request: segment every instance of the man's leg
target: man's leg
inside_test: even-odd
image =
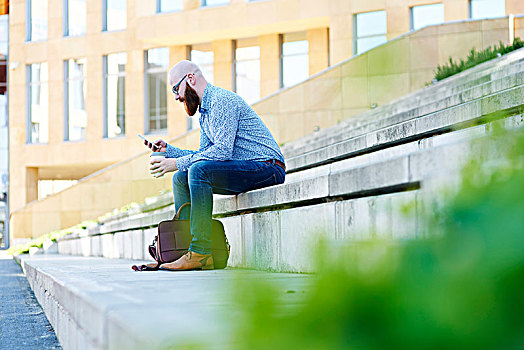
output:
[[[253,161],[199,161],[191,166],[187,174],[187,182],[189,189],[191,204],[190,226],[193,239],[188,253],[175,262],[162,265],[165,269],[184,270],[198,268],[212,268],[211,244],[213,193],[224,194],[238,194],[250,190],[283,183],[285,178],[285,172],[277,166],[269,163]],[[182,193],[186,193],[183,175],[177,175],[177,182],[173,179],[174,187],[180,188],[181,194],[175,194],[175,198],[184,198]]]
[[[200,254],[211,254],[211,236],[213,201],[213,193],[230,195],[237,194],[253,189],[284,183],[285,172],[278,166],[263,162],[251,161],[199,161],[191,166],[188,173],[188,180],[191,197],[191,211],[190,224],[193,237],[190,250]]]
[[[183,204],[190,202],[190,189],[188,183],[188,172],[183,172],[179,171],[174,173],[172,183],[173,181],[173,190],[175,209],[175,214],[179,209]],[[180,217],[181,220],[185,220],[189,219],[190,208],[187,207],[182,210]]]

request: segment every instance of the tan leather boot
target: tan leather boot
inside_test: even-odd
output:
[[[166,263],[161,265],[160,269],[165,270],[181,271],[184,270],[207,270],[214,269],[213,259],[211,254],[207,255],[200,254],[190,251],[189,251],[177,260],[171,263]]]

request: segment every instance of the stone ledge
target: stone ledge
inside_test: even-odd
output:
[[[60,342],[65,349],[150,349],[163,348],[172,344],[179,346],[196,344],[206,348],[228,348],[233,345],[232,332],[239,311],[231,292],[239,282],[248,282],[252,280],[265,280],[275,282],[283,296],[281,302],[286,305],[299,304],[308,293],[285,293],[286,289],[307,292],[310,277],[306,275],[290,274],[279,274],[233,269],[209,271],[175,272],[134,272],[129,267],[139,261],[57,256],[18,256],[30,284],[55,331]]]

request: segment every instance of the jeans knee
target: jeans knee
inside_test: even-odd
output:
[[[206,161],[200,161],[195,163],[189,168],[188,173],[188,180],[189,182],[200,181],[205,180],[207,176],[207,166]]]
[[[173,184],[173,188],[180,187],[187,187],[188,181],[188,173],[186,172],[178,171],[174,173],[172,182]]]

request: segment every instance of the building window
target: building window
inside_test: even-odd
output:
[[[260,99],[260,48],[257,44],[256,40],[247,40],[238,40],[233,43],[235,43],[233,68],[234,78],[234,91],[251,104]]]
[[[490,18],[505,17],[505,0],[469,0],[469,14],[470,18],[475,19],[485,19]]]
[[[228,5],[230,2],[230,0],[202,0],[201,5],[202,7],[219,6],[224,5]]]
[[[156,0],[156,12],[158,13],[173,12],[182,11],[183,9],[183,0]]]
[[[107,139],[125,134],[125,83],[126,53],[115,53],[103,57],[104,86],[104,98],[103,103],[104,127],[103,134]]]
[[[48,70],[47,63],[36,63],[26,66],[27,84],[27,128],[26,139],[27,143],[48,143],[48,130],[49,126],[48,119],[48,87],[47,83],[48,79]]]
[[[386,42],[387,42],[387,24],[386,11],[378,11],[374,12],[355,14],[354,27],[354,38],[353,53],[357,55],[369,50]]]
[[[306,80],[309,76],[309,44],[306,38],[306,32],[300,32],[298,33],[290,33],[281,35],[281,49],[280,60],[281,64],[280,85],[281,88],[291,86]]]
[[[439,24],[444,22],[444,5],[439,3],[439,4],[424,5],[411,7],[410,10],[410,30],[417,30],[425,26]]]
[[[103,16],[102,31],[111,31],[124,30],[127,25],[127,0],[102,0],[103,8]]]
[[[76,36],[85,35],[86,31],[86,0],[64,0],[64,14],[63,18],[64,22],[63,29],[64,27],[64,36]]]
[[[64,71],[65,85],[64,90],[65,94],[64,99],[65,123],[65,130],[64,140],[69,141],[76,141],[85,139],[87,120],[86,107],[86,94],[87,90],[86,73],[86,58],[79,58],[77,59],[70,59],[64,62]]]
[[[167,74],[169,62],[169,48],[157,48],[146,51],[145,56],[146,65],[145,70],[146,94],[145,92],[146,120],[145,131],[146,133],[167,131]]]
[[[199,66],[205,79],[210,83],[213,84],[214,76],[213,61],[214,63],[214,54],[212,49],[212,45],[209,43],[207,44],[200,44],[188,47],[189,54],[188,55],[190,60],[195,63]],[[197,124],[198,123],[194,122],[199,120],[199,111],[193,116],[187,116],[187,131],[194,129]]]
[[[26,0],[26,41],[34,41],[45,40],[47,39],[48,29],[47,19],[48,11],[48,4],[46,0]]]

